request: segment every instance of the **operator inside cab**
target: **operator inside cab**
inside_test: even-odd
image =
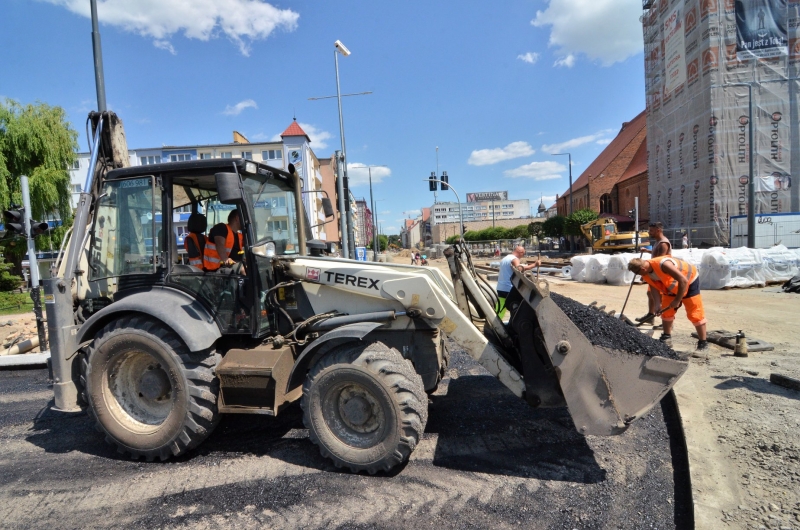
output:
[[[223,266],[232,266],[243,261],[243,235],[241,231],[241,218],[238,209],[234,209],[229,213],[227,224],[219,223],[212,228],[209,234],[209,240],[205,246],[203,262],[205,270],[210,271],[216,270]]]

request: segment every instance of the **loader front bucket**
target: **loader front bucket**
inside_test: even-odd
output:
[[[514,288],[507,301],[507,307],[511,307],[512,315],[509,324],[519,351],[526,388],[526,401],[535,406],[567,406],[577,430],[583,434],[602,435],[618,434],[627,429],[631,422],[647,413],[673,386],[688,367],[688,363],[671,358],[632,353],[627,351],[594,345],[550,297],[547,281],[534,281],[516,272],[512,281]]]

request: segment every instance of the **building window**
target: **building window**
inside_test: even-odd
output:
[[[82,188],[81,184],[73,184],[72,187],[72,192],[75,193],[80,193],[82,192]]]
[[[159,155],[153,155],[149,156],[146,156],[140,157],[140,165],[149,165],[161,163],[161,156]]]
[[[262,160],[273,160],[278,159],[278,160],[282,159],[282,150],[266,150],[262,152]]]
[[[220,154],[220,158],[232,158],[232,152],[228,151],[229,152],[221,152]]]
[[[608,213],[612,213],[612,200],[610,194],[605,194],[600,197],[600,214]]]
[[[250,151],[243,151],[241,155],[241,158],[248,160],[252,160],[252,152]]]
[[[198,155],[200,160],[212,159],[213,158],[212,153],[199,153],[199,155]]]
[[[189,154],[171,154],[170,157],[170,162],[189,161],[191,160],[191,155]]]
[[[71,168],[72,170],[80,169],[80,161],[81,160],[77,159],[72,163]]]
[[[287,230],[288,225],[286,220],[278,220],[274,221],[267,221],[267,231],[274,232],[280,230]]]

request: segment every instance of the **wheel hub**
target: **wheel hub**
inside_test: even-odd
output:
[[[383,415],[381,407],[376,398],[364,387],[358,384],[350,384],[340,389],[338,397],[338,408],[339,416],[347,428],[360,434],[366,434],[374,432],[379,429],[383,420]]]
[[[168,394],[171,388],[169,379],[165,371],[161,367],[151,367],[142,375],[139,386],[140,393],[146,398],[153,400],[160,400]]]
[[[369,418],[371,414],[370,407],[366,400],[359,396],[356,396],[346,402],[342,408],[342,414],[345,420],[356,426],[362,426]]]

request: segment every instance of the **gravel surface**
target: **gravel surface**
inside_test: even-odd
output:
[[[449,373],[431,399],[426,432],[408,464],[388,475],[354,475],[337,469],[309,442],[298,405],[292,406],[276,418],[228,414],[205,444],[179,459],[162,464],[127,460],[105,444],[85,414],[61,414],[51,410],[52,396],[45,370],[0,371],[0,528],[83,528],[87,527],[170,528],[577,528],[685,528],[691,526],[682,467],[673,468],[673,453],[680,457],[679,440],[667,427],[675,424],[670,406],[657,407],[619,436],[604,438],[578,435],[566,409],[539,410],[528,407],[462,352],[454,352]]]
[[[741,496],[740,503],[722,511],[723,519],[732,528],[796,529],[800,528],[800,428],[800,392],[775,385],[769,381],[770,373],[775,372],[800,378],[800,360],[796,354],[790,358],[781,358],[775,354],[756,354],[744,359],[739,359],[727,354],[698,365],[707,371],[707,376],[718,394],[715,399],[707,399],[706,420],[716,436],[716,441],[728,460],[731,475],[738,485]]]
[[[550,296],[553,300],[590,341],[593,345],[622,350],[632,354],[665,357],[673,359],[678,359],[676,352],[661,342],[646,335],[634,327],[601,311],[593,309],[570,298],[551,292]]]

